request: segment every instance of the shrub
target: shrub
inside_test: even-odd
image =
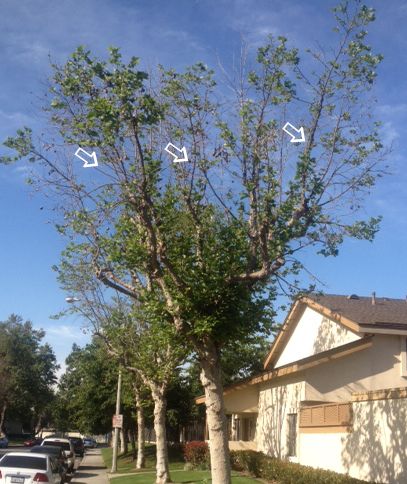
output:
[[[190,464],[195,468],[208,468],[210,460],[209,453],[209,448],[207,442],[197,441],[192,441],[184,444],[184,458],[186,462]]]
[[[240,471],[245,471],[251,474],[255,477],[273,481],[277,481],[281,484],[355,484],[365,482],[342,474],[326,470],[313,468],[267,456],[259,452],[253,451],[231,451],[231,464],[233,469]]]

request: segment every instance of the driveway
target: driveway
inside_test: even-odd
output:
[[[100,449],[88,449],[86,453],[73,477],[71,482],[77,484],[110,484],[107,475],[107,471],[102,458]]]

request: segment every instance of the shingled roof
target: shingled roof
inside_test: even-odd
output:
[[[280,331],[277,335],[264,362],[264,369],[270,369],[278,358],[291,335],[299,319],[307,306],[329,318],[342,324],[361,336],[374,333],[407,335],[407,301],[403,299],[396,299],[380,297],[363,297],[355,295],[346,296],[325,294],[326,295],[309,294],[298,299],[293,305]]]
[[[357,323],[362,326],[369,325],[380,326],[407,327],[407,301],[404,299],[397,299],[381,297],[364,297],[353,295],[349,296],[337,295],[317,295],[311,294],[306,297],[318,303],[336,314],[340,315]]]

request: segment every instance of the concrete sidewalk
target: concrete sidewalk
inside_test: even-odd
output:
[[[102,458],[100,449],[89,449],[86,453],[73,477],[71,482],[75,484],[108,484],[109,480],[107,476],[107,471]]]

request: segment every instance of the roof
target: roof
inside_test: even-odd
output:
[[[271,369],[284,348],[305,308],[309,307],[329,318],[339,323],[362,336],[367,333],[402,334],[407,335],[407,301],[403,299],[368,297],[357,296],[353,294],[349,296],[328,294],[324,295],[310,294],[298,299],[293,305],[280,331],[277,335],[265,360],[264,369]]]
[[[342,315],[360,325],[380,325],[384,324],[389,325],[404,325],[407,329],[407,301],[404,299],[397,299],[382,297],[381,298],[375,297],[373,302],[373,297],[362,297],[354,295],[349,296],[337,295],[314,295],[312,294],[307,297],[331,310],[333,313]]]

